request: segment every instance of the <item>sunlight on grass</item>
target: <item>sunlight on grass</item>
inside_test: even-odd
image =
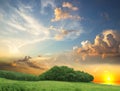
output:
[[[32,81],[24,81],[10,80],[2,78],[0,78],[0,91],[120,91],[120,86],[110,85],[112,86],[101,84],[90,83],[78,82],[70,82],[54,81],[34,81],[36,82]]]

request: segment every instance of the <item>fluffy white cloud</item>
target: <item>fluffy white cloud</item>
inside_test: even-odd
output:
[[[84,60],[86,56],[101,56],[102,58],[109,57],[107,56],[113,57],[120,56],[120,33],[114,30],[106,30],[102,32],[102,34],[96,36],[95,40],[94,38],[94,43],[90,43],[89,41],[85,41],[81,42],[82,46],[82,47],[76,49],[76,52],[81,55],[82,55],[82,56]]]
[[[67,19],[79,20],[82,18],[78,15],[73,15],[69,10],[65,11],[64,8],[67,8],[71,10],[72,11],[77,11],[78,9],[78,8],[73,6],[71,3],[67,2],[63,2],[63,6],[62,4],[63,9],[59,8],[55,8],[54,11],[54,18],[50,20],[53,22]]]
[[[80,18],[80,16],[76,15],[71,15],[70,12],[64,11],[60,8],[55,8],[54,13],[55,16],[54,19],[50,20],[53,22],[62,20],[67,19],[72,19],[79,20]]]
[[[78,8],[72,5],[72,3],[67,2],[63,2],[62,8],[63,7],[65,7],[70,9],[74,11],[78,10]]]

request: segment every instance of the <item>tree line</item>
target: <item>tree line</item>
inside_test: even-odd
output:
[[[0,70],[0,77],[3,78],[15,80],[19,80],[28,81],[34,81],[38,80],[38,77],[34,75],[28,74],[17,72],[10,71]]]
[[[0,77],[14,80],[18,80],[31,81],[35,81],[48,80],[61,81],[65,81],[80,82],[88,82],[93,81],[94,77],[90,74],[82,71],[76,71],[72,68],[70,68],[66,66],[55,66],[53,67],[49,70],[38,76],[33,75],[29,74],[22,73],[9,71],[0,70]]]

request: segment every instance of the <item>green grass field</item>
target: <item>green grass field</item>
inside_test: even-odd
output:
[[[113,85],[106,85],[100,84],[90,83],[74,82],[69,82],[53,81],[22,81],[10,80],[2,78],[0,78],[0,91],[120,91],[120,86],[115,85],[111,86]]]

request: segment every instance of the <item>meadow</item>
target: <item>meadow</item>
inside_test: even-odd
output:
[[[0,91],[120,91],[120,86],[114,85],[110,85],[98,84],[94,83],[90,82],[92,83],[78,82],[72,82],[56,81],[23,81],[13,80],[9,80],[4,78],[0,78]]]

